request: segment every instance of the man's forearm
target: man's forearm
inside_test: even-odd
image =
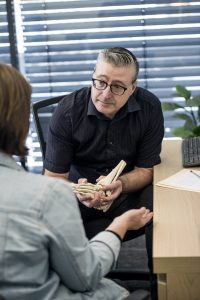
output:
[[[153,182],[153,169],[151,168],[136,168],[136,169],[119,177],[119,179],[122,183],[122,192],[124,193],[128,193],[133,192],[139,190],[144,187]]]
[[[46,169],[45,168],[44,175],[46,176],[58,178],[63,179],[67,181],[68,181],[69,173],[56,173],[49,171]]]

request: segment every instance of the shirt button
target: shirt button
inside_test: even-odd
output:
[[[114,143],[111,141],[108,143],[111,145]]]

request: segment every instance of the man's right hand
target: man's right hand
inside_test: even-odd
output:
[[[98,191],[100,192],[96,192],[93,194],[76,194],[77,197],[80,202],[86,206],[90,208],[99,206],[100,205],[102,200],[101,200],[104,195],[104,192],[102,191]],[[86,178],[80,178],[78,181],[79,184],[83,183],[87,183],[88,182]]]

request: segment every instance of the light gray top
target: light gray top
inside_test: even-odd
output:
[[[58,300],[70,299],[115,300],[124,299],[128,296],[128,292],[109,279],[103,278],[115,265],[120,249],[120,241],[113,233],[104,231],[95,236],[92,240],[88,241],[86,237],[76,199],[71,189],[66,182],[43,176],[25,172],[12,158],[0,152],[0,293],[8,300]]]

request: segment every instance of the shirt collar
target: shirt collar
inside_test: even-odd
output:
[[[12,156],[9,156],[9,155],[2,152],[0,152],[0,166],[2,166],[13,169],[20,171],[22,171],[23,170],[20,165],[18,165],[14,159],[13,160]]]
[[[136,96],[136,92],[134,92],[129,98],[128,102],[126,103],[128,103],[128,107],[127,112],[132,112],[136,111],[141,110],[141,107],[137,100],[135,96]]]

